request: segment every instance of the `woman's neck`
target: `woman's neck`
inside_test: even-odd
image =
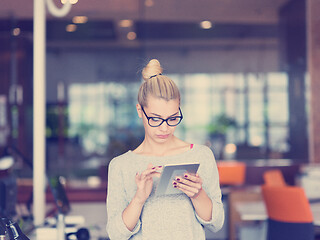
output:
[[[187,143],[173,136],[170,140],[163,143],[159,143],[151,141],[149,141],[146,137],[144,140],[138,147],[138,148],[134,150],[135,153],[144,155],[157,156],[162,156],[171,155],[179,153],[186,151],[190,148],[190,144]]]

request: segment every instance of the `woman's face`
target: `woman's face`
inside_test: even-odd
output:
[[[148,105],[143,108],[145,112],[148,117],[152,117],[166,119],[172,117],[176,117],[180,116],[179,105],[179,101],[178,99],[166,101],[166,100],[149,96],[148,99]],[[143,119],[143,123],[145,131],[145,136],[151,140],[160,143],[165,142],[172,138],[175,130],[177,126],[170,126],[164,121],[160,126],[156,127],[152,127],[148,124],[148,120],[139,104],[137,104],[137,108],[139,117]]]

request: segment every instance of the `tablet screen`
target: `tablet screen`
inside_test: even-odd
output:
[[[198,170],[200,164],[198,163],[186,163],[182,164],[175,164],[165,165],[162,172],[160,179],[159,184],[156,191],[156,195],[164,195],[177,194],[182,193],[181,190],[177,189],[173,187],[173,179],[174,181],[177,176],[183,176],[187,173],[196,173]]]

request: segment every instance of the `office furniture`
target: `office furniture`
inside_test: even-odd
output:
[[[246,161],[246,173],[245,184],[248,185],[260,185],[264,184],[263,174],[267,171],[270,170],[277,169],[281,170],[282,173],[284,177],[286,183],[290,185],[294,185],[295,183],[296,177],[299,173],[300,171],[301,163],[295,161],[291,159],[275,159],[265,160],[261,159],[261,160],[250,161]]]
[[[243,220],[242,217],[241,212],[238,211],[237,207],[238,205],[247,204],[250,206],[253,203],[262,201],[262,195],[261,197],[260,187],[259,187],[252,186],[248,187],[233,189],[229,192],[228,198],[229,214],[228,219],[229,217],[229,240],[234,240],[238,239],[238,229],[244,224],[251,224],[247,220]]]
[[[242,185],[245,181],[246,164],[242,162],[232,161],[225,161],[223,162],[218,162],[217,165],[219,173],[220,186],[221,185]]]
[[[284,178],[282,173],[281,170],[277,169],[273,169],[271,170],[267,170],[263,175],[264,181],[266,185],[271,186],[285,186],[287,185]]]
[[[263,198],[265,203],[268,217],[268,224],[267,239],[270,240],[286,239],[297,240],[314,240],[314,232],[313,217],[309,202],[302,188],[290,186],[269,186],[263,185],[262,190]]]

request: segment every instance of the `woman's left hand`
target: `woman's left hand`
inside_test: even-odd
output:
[[[173,182],[173,187],[174,187],[180,190],[186,194],[189,197],[193,199],[197,197],[202,190],[202,180],[199,174],[193,174],[187,173],[182,177],[176,177],[174,181]]]

